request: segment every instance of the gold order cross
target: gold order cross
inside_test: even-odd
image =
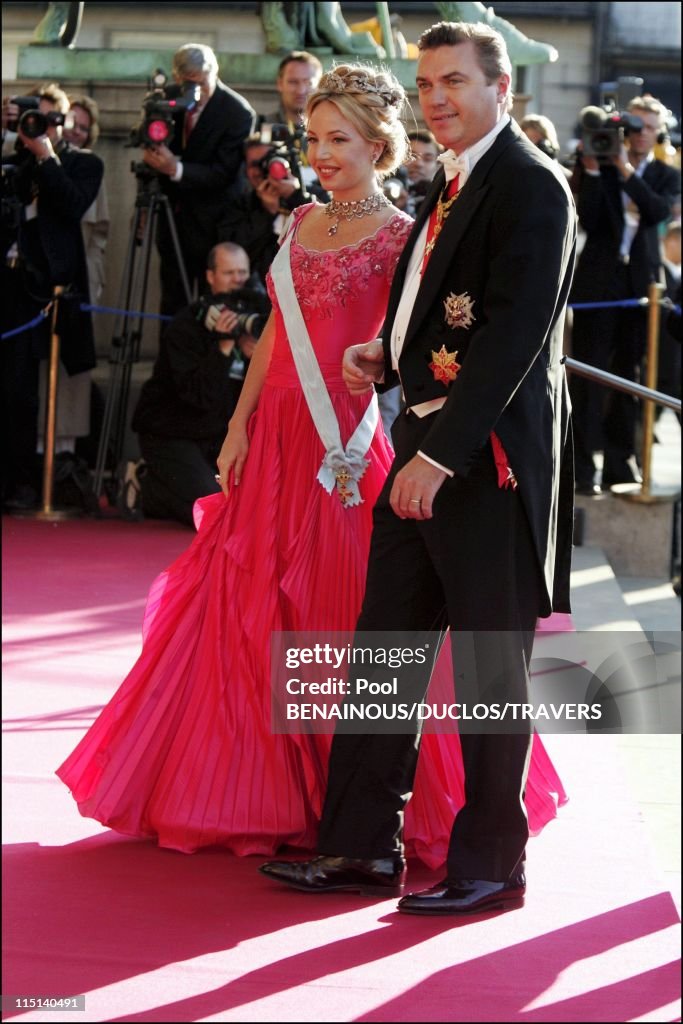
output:
[[[351,475],[346,467],[342,467],[335,472],[336,484],[340,500],[344,506],[353,495],[353,490],[347,487],[348,482],[352,479]]]
[[[433,250],[444,223],[448,216],[453,205],[460,195],[461,190],[459,188],[448,200],[444,201],[443,196],[449,186],[446,186],[439,196],[436,209],[436,217],[432,237],[425,247],[424,257],[429,256]]]

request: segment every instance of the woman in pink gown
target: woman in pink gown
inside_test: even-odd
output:
[[[274,311],[257,348],[219,463],[225,492],[197,502],[197,536],[187,551],[153,583],[145,615],[143,652],[127,678],[57,774],[69,786],[81,812],[126,835],[155,838],[159,845],[186,852],[217,844],[239,854],[271,855],[283,845],[314,849],[325,785],[330,736],[272,734],[270,726],[270,640],[274,630],[353,630],[362,601],[374,503],[390,467],[392,452],[379,425],[365,454],[369,463],[358,484],[361,503],[344,504],[336,487],[329,493],[316,478],[325,452],[300,383],[279,300],[269,274]],[[369,397],[349,395],[340,376],[344,348],[378,336],[394,271],[412,222],[384,201],[375,173],[389,173],[403,158],[405,133],[398,118],[404,91],[387,74],[346,67],[324,77],[331,99],[317,107],[308,129],[314,168],[336,197],[329,209],[312,204],[296,210],[288,230],[289,259],[295,294],[345,445],[366,413]],[[463,800],[463,773],[457,736],[426,735],[405,828],[407,847],[434,869],[445,862],[452,821]],[[535,742],[526,796],[531,832],[540,830],[566,797],[543,746]],[[374,136],[343,118],[333,102],[340,85],[364,107],[365,121],[382,123]]]

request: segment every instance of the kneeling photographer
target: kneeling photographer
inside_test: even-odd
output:
[[[4,286],[3,331],[32,321],[50,301],[56,284],[66,287],[68,296],[60,300],[57,328],[61,341],[61,361],[69,376],[94,368],[96,362],[91,315],[80,310],[80,303],[88,301],[88,275],[80,220],[99,192],[104,170],[102,161],[92,153],[71,147],[61,136],[70,101],[57,85],[48,85],[34,97],[18,97],[3,103],[3,128],[13,132],[18,113],[16,153],[3,158],[3,282]],[[36,326],[2,342],[3,414],[6,441],[4,451],[4,505],[11,510],[29,509],[37,504],[40,472],[36,454],[39,395],[39,364],[48,355],[50,324],[49,315]]]
[[[210,293],[179,312],[163,332],[159,352],[151,378],[145,383],[131,423],[138,436],[145,465],[140,478],[143,513],[151,518],[170,518],[193,526],[192,504],[199,498],[220,490],[215,478],[216,460],[241,390],[247,366],[271,308],[265,292],[251,286],[249,260],[242,247],[231,243],[218,243],[209,254],[206,276]]]

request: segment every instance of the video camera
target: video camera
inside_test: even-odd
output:
[[[175,134],[175,116],[180,113],[184,115],[195,108],[200,98],[200,86],[193,82],[183,82],[179,84],[167,84],[167,77],[161,69],[157,70],[151,81],[152,88],[143,99],[142,118],[131,130],[128,146],[141,146],[146,148],[159,144],[169,145]]]
[[[262,123],[259,129],[260,143],[268,146],[269,150],[259,162],[260,168],[265,177],[276,181],[280,181],[288,177],[295,177],[299,181],[302,191],[306,194],[306,189],[302,175],[299,158],[301,152],[304,129],[303,125],[299,127],[292,133],[286,125],[277,123]]]
[[[588,106],[581,111],[581,120],[583,155],[603,160],[619,154],[624,138],[633,132],[640,132],[643,127],[642,119],[630,113],[611,112],[595,106]]]
[[[7,130],[14,132],[20,130],[26,137],[34,139],[46,134],[50,126],[65,125],[68,115],[53,110],[43,114],[39,109],[39,96],[19,96],[10,98],[10,103],[18,106],[21,113],[18,118],[7,122]]]
[[[626,109],[631,100],[641,93],[644,82],[642,78],[634,77],[623,77],[614,82],[603,82],[600,87],[600,98],[601,106],[587,106],[580,112],[581,136],[583,155],[603,160],[619,155],[623,141],[630,133],[642,131],[643,125],[641,118],[627,112]]]

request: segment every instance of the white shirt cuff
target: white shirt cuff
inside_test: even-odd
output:
[[[455,473],[448,468],[440,464],[426,455],[421,451],[418,450],[417,454],[423,459],[430,464],[436,468],[446,473],[450,478],[454,477]]]
[[[183,174],[183,164],[181,160],[177,158],[177,163],[175,173],[169,179],[173,182],[180,182],[182,178]]]

